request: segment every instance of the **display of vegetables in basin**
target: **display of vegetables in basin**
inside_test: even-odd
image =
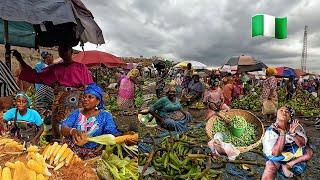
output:
[[[247,123],[245,119],[241,116],[234,116],[232,119],[231,125],[236,128],[245,128],[247,125]]]
[[[231,123],[232,125],[234,120],[237,127],[243,127],[245,123],[244,133],[239,137],[234,136],[231,131],[231,127],[230,129],[228,126],[222,119],[218,118],[216,120],[213,124],[213,130],[212,128],[213,134],[220,132],[224,134],[224,142],[229,143],[231,143],[237,147],[249,146],[250,145],[254,143],[257,139],[257,134],[255,125],[252,124],[246,121],[244,122],[243,121],[242,117],[240,117],[242,118],[235,116],[229,118],[233,121]]]

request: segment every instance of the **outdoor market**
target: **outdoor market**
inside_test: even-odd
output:
[[[88,42],[97,45],[106,44],[102,30],[95,20],[94,15],[80,0],[44,0],[28,2],[21,0],[14,1],[6,0],[0,6],[0,62],[0,180],[59,179],[63,180],[156,179],[202,179],[317,179],[320,174],[319,161],[320,133],[320,74],[307,72],[299,68],[283,66],[269,66],[264,59],[245,54],[229,54],[218,66],[214,67],[199,60],[182,59],[174,60],[157,56],[147,57],[120,57],[108,52],[96,50],[86,50],[84,44]],[[74,49],[80,43],[81,50]]]

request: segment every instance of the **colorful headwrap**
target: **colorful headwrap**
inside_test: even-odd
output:
[[[139,71],[138,69],[133,69],[129,71],[127,75],[128,78],[133,78],[138,77],[140,72]]]
[[[97,107],[99,109],[104,109],[104,94],[102,88],[95,83],[91,83],[93,84],[89,84],[86,89],[85,88],[84,94],[91,94],[97,97],[100,101],[100,102]]]
[[[17,93],[18,94],[14,97],[16,98],[20,96],[24,97],[27,101],[27,107],[29,108],[31,106],[32,102],[31,98],[24,92],[21,92]]]
[[[293,119],[295,115],[295,111],[292,107],[288,106],[285,107],[288,109],[288,110],[290,114],[290,118]]]
[[[268,69],[267,67],[266,74],[266,75],[273,76],[277,74],[277,70],[275,68],[269,67]]]

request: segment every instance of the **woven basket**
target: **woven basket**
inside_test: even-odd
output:
[[[245,147],[237,147],[238,150],[242,153],[250,151],[250,150],[255,148],[258,147],[262,140],[264,133],[264,126],[263,124],[258,117],[257,117],[252,113],[248,111],[239,109],[232,109],[227,112],[220,112],[221,115],[225,115],[232,116],[238,115],[244,117],[246,120],[248,122],[255,125],[257,129],[258,135],[258,139],[255,143]],[[213,124],[217,117],[218,116],[213,116],[213,117],[209,119],[206,125],[206,130],[207,136],[211,139],[212,139],[214,135],[212,131],[213,127]]]

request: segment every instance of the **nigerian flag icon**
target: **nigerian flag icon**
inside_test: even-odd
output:
[[[262,36],[273,37],[277,39],[283,39],[287,38],[287,17],[277,17],[265,14],[258,14],[252,17],[252,37],[258,36]]]

